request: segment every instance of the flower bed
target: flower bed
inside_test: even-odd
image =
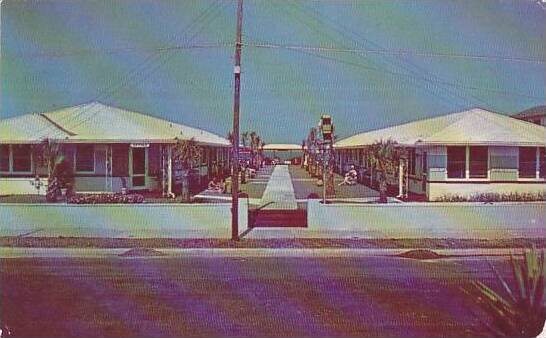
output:
[[[139,194],[121,194],[115,193],[113,194],[94,194],[78,195],[70,197],[67,202],[73,204],[129,204],[144,203],[144,197]]]
[[[468,196],[455,195],[446,195],[441,197],[436,200],[438,202],[519,202],[542,201],[546,200],[546,193],[503,193],[505,194],[497,193],[483,193],[481,194],[476,194]]]

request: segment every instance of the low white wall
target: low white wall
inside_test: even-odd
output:
[[[474,238],[497,239],[521,237],[528,238],[546,238],[546,202],[481,204],[473,203],[411,203],[378,205],[380,204],[331,204],[323,205],[317,200],[308,200],[308,229],[314,232],[327,234],[335,233],[339,236],[350,237],[387,238]]]
[[[126,238],[131,237],[142,238],[231,238],[231,203],[195,204],[139,204],[131,205],[115,204],[85,205],[63,204],[11,204],[5,203],[0,205],[0,236],[13,236],[26,234],[34,236],[99,237]],[[246,199],[241,199],[239,206],[239,228],[241,233],[248,228],[248,203]]]
[[[447,195],[471,196],[475,194],[488,193],[508,194],[511,193],[546,193],[546,185],[544,181],[539,181],[531,183],[497,183],[483,184],[469,182],[467,183],[429,183],[428,188],[429,200],[433,201]]]
[[[34,178],[30,177],[2,177],[0,180],[0,195],[25,194],[25,195],[32,194],[36,194],[45,195],[47,188],[48,178],[41,178],[40,180],[41,184],[40,189],[37,189],[34,184]]]

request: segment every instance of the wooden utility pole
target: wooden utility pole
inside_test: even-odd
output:
[[[235,52],[234,81],[233,131],[232,140],[233,144],[232,169],[232,240],[239,241],[238,216],[239,212],[238,208],[239,179],[239,121],[240,99],[240,87],[241,65],[242,33],[243,0],[238,0],[236,33]]]

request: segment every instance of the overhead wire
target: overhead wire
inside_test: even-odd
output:
[[[162,64],[159,60],[165,53],[174,50],[170,49],[168,50],[160,50],[149,56],[143,61],[133,68],[129,73],[124,76],[124,80],[108,87],[103,90],[96,96],[90,100],[90,105],[80,111],[72,116],[67,116],[63,119],[58,119],[56,122],[64,126],[69,130],[75,128],[84,123],[93,117],[92,115],[80,120],[77,120],[86,113],[92,110],[98,101],[110,98],[122,89],[128,84],[140,75],[142,71],[151,66],[152,72],[148,71],[145,76],[149,75],[158,68],[165,62],[171,58],[164,59]],[[216,6],[223,0],[216,0],[204,10],[186,26],[179,34],[175,34],[170,38],[170,43],[180,35],[188,35],[192,30],[202,24],[202,27],[197,32],[193,33],[186,43],[190,43],[206,26],[209,22],[215,18],[214,13],[218,14],[226,7],[229,2],[225,1],[221,6]],[[45,128],[38,133],[48,130]]]
[[[438,80],[443,80],[428,70],[418,66],[410,61],[402,59],[400,55],[396,58],[401,62],[397,65],[393,60],[387,59],[381,59],[380,61],[387,63],[393,66],[410,72],[411,74],[404,73],[409,77],[412,77],[420,81],[426,82],[442,91],[436,92],[432,92],[428,86],[418,86],[436,95],[441,95],[446,97],[450,96],[451,98],[456,100],[451,102],[459,107],[459,109],[465,109],[468,103],[473,102],[453,89],[444,90],[440,88]],[[380,50],[384,48],[377,43],[349,29],[340,23],[324,17],[313,8],[309,9],[302,5],[298,8],[305,10],[308,14],[312,16],[322,25],[326,22],[330,27],[350,40],[357,45],[361,45],[360,39]],[[474,102],[479,102],[488,106],[490,106],[490,104],[472,94],[466,94],[474,99]],[[404,63],[416,68],[416,70],[410,68],[404,65]],[[393,76],[397,72],[389,71]],[[423,75],[424,74],[428,74],[432,79]],[[464,104],[459,104],[455,102],[460,101]],[[353,36],[349,36],[350,32]],[[471,103],[471,105],[475,105],[475,103]]]

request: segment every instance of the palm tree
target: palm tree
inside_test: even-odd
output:
[[[381,140],[376,142],[370,146],[368,152],[372,165],[376,170],[378,174],[380,198],[380,203],[387,203],[387,172],[395,172],[398,168],[403,151],[394,140],[389,139],[387,140]]]
[[[193,137],[192,139],[186,140],[179,140],[174,147],[173,156],[175,161],[179,161],[182,165],[183,170],[182,181],[182,198],[185,202],[190,200],[189,185],[189,171],[200,161],[201,157],[201,148],[196,142]]]
[[[241,134],[241,142],[244,148],[245,146],[246,148],[246,145],[249,139],[249,132],[244,132],[242,133]]]
[[[257,150],[257,138],[258,136],[256,132],[255,131],[251,131],[249,134],[250,138],[251,158],[251,162],[254,167],[255,165],[256,156]]]
[[[317,142],[318,141],[317,136],[317,130],[315,127],[311,127],[306,142],[308,157],[308,172],[312,175],[317,174],[315,173],[316,167],[315,162],[316,158]]]
[[[46,195],[47,200],[55,201],[60,189],[71,187],[73,179],[73,173],[69,165],[67,164],[65,155],[62,153],[60,144],[45,138],[36,149],[38,154],[37,158],[39,163],[47,167],[48,177],[48,185]]]

